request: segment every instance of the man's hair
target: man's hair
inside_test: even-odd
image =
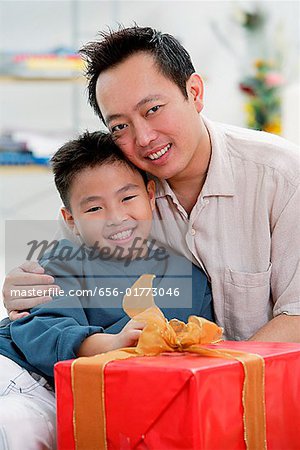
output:
[[[111,137],[108,133],[98,132],[91,132],[86,132],[74,140],[69,141],[62,146],[51,158],[51,162],[55,184],[64,205],[71,211],[70,200],[70,189],[76,175],[85,169],[108,164],[122,164],[141,174],[141,175],[147,187],[147,178],[146,173],[138,168],[129,161],[123,154],[113,141]]]
[[[146,52],[153,56],[156,64],[161,73],[171,80],[178,86],[185,98],[187,98],[186,83],[189,78],[195,71],[192,61],[188,53],[178,40],[171,35],[157,31],[149,27],[143,27],[135,26],[128,28],[121,28],[117,31],[99,32],[100,40],[86,44],[79,52],[87,63],[86,74],[88,81],[88,94],[89,102],[95,112],[101,119],[104,123],[104,119],[96,99],[96,85],[99,75],[106,70],[116,66],[130,56],[140,52]]]

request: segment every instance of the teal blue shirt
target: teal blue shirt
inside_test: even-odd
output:
[[[0,326],[0,353],[14,361],[26,369],[37,373],[47,378],[53,384],[53,366],[58,361],[76,358],[81,343],[89,336],[95,333],[119,333],[129,319],[121,307],[124,294],[143,273],[156,274],[153,285],[156,290],[155,301],[168,319],[176,318],[186,322],[191,314],[214,320],[210,285],[205,274],[185,258],[174,253],[169,253],[163,261],[152,257],[140,260],[133,260],[127,265],[123,261],[89,258],[89,252],[79,253],[78,257],[64,258],[64,254],[72,251],[74,256],[79,248],[69,241],[62,240],[53,254],[47,255],[40,261],[46,272],[54,276],[56,282],[64,292],[47,303],[31,309],[29,316]]]

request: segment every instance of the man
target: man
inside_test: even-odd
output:
[[[116,143],[131,162],[155,177],[157,186],[155,223],[153,229],[153,236],[166,243],[201,266],[211,278],[215,313],[218,324],[224,327],[227,339],[246,339],[300,342],[300,272],[299,255],[300,237],[297,225],[300,191],[299,154],[294,146],[281,138],[268,134],[210,122],[200,114],[203,108],[203,84],[186,51],[174,37],[148,28],[134,27],[104,34],[100,41],[88,44],[80,51],[87,61],[88,92],[90,104],[109,129]],[[14,299],[9,292],[17,285],[26,289],[30,285],[50,285],[54,282],[35,265],[25,264],[9,274],[4,285],[4,298],[8,311],[26,309],[48,299]]]

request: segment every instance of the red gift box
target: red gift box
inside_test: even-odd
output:
[[[105,368],[105,401],[107,442],[108,450],[127,449],[174,450],[178,449],[201,450],[242,450],[246,449],[244,438],[242,395],[244,376],[243,365],[237,361],[187,354],[174,353],[151,357],[138,357],[126,360],[110,362]],[[213,347],[243,351],[262,355],[265,361],[265,388],[267,449],[272,450],[300,450],[299,432],[300,428],[300,344],[287,343],[224,342]],[[56,364],[55,373],[57,400],[57,429],[59,450],[75,450],[73,419],[73,398],[71,378],[71,360]],[[95,392],[95,401],[102,394]]]

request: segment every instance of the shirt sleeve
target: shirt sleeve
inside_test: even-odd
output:
[[[5,317],[5,318],[1,320],[0,324],[0,328],[6,327],[10,322],[10,319],[7,317]]]
[[[272,295],[274,302],[274,307],[273,312],[275,316],[283,313],[293,315],[300,315],[300,238],[299,214],[300,196],[300,188],[298,187],[285,206],[277,220],[272,233],[272,239],[271,258],[272,264],[271,283]]]
[[[27,361],[29,363],[47,376],[53,376],[53,367],[56,362],[77,357],[78,350],[82,342],[89,336],[93,334],[103,332],[103,327],[91,326],[88,322],[87,318],[79,297],[67,295],[70,290],[82,289],[80,278],[75,275],[79,270],[72,264],[53,259],[42,263],[47,273],[60,278],[55,281],[64,292],[66,296],[60,296],[55,298],[50,302],[32,309],[29,316],[17,320],[11,323],[11,337],[14,343],[23,354]]]

